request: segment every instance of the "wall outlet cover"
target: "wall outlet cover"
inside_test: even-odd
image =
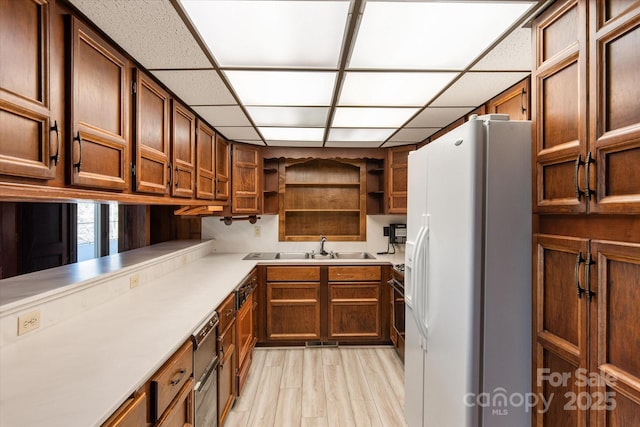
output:
[[[40,310],[36,310],[31,312],[18,316],[18,336],[22,335],[29,332],[39,328],[41,319],[40,314]]]

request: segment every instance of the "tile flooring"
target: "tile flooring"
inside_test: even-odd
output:
[[[290,426],[345,426],[359,426],[402,427],[406,426],[403,413],[404,390],[403,381],[403,366],[394,350],[389,347],[366,348],[362,347],[342,347],[338,348],[295,348],[279,349],[256,348],[253,353],[253,363],[241,396],[236,402],[225,423],[225,427]]]

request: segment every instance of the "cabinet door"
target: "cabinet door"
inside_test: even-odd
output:
[[[409,152],[415,149],[414,145],[390,148],[388,154],[388,213],[407,213],[407,198],[408,158]]]
[[[508,114],[511,120],[529,120],[529,102],[528,102],[530,90],[529,89],[531,79],[527,78],[508,89],[488,102],[488,114]]]
[[[262,161],[259,148],[242,144],[233,144],[232,149],[232,160],[233,164],[232,177],[232,212],[235,214],[256,214],[260,213]]]
[[[196,161],[197,167],[196,182],[196,190],[197,198],[204,199],[214,199],[215,161],[214,156],[215,132],[211,128],[201,121],[197,119],[197,137],[196,141],[197,149],[197,157]]]
[[[589,33],[590,121],[590,141],[588,158],[590,162],[584,186],[588,190],[589,208],[590,212],[617,213],[640,213],[640,70],[640,4],[636,3],[625,11],[624,2],[603,1],[589,3],[590,29]]]
[[[194,385],[194,380],[191,378],[184,386],[178,395],[165,412],[163,416],[156,425],[158,427],[180,427],[193,426],[194,422],[194,393],[193,389]]]
[[[267,286],[267,339],[272,341],[295,340],[302,341],[319,340],[321,335],[320,326],[320,283],[293,282],[289,283],[269,282]]]
[[[230,182],[230,176],[229,161],[230,151],[229,142],[219,135],[216,135],[215,144],[215,196],[216,200],[229,200]]]
[[[190,111],[176,100],[172,100],[172,115],[171,142],[172,152],[171,156],[172,170],[172,196],[177,197],[193,198],[194,194],[196,161],[196,117]]]
[[[577,291],[586,287],[584,269],[588,246],[588,240],[561,236],[534,235],[534,317],[535,349],[533,357],[534,361],[534,392],[550,403],[544,412],[541,403],[537,409],[535,426],[557,426],[560,419],[563,426],[585,426],[587,421],[587,409],[582,407],[569,411],[565,410],[565,405],[572,405],[571,399],[587,392],[587,386],[576,379],[577,369],[587,369],[588,298],[583,291]]]
[[[534,148],[534,178],[533,205],[536,212],[545,213],[587,212],[583,181],[587,145],[586,48],[586,2],[571,0],[556,3],[535,21],[533,27],[534,43],[536,51],[534,69],[532,76],[532,112]]]
[[[140,192],[160,194],[167,194],[170,183],[171,166],[169,164],[170,148],[169,126],[170,110],[170,99],[168,93],[141,71],[136,69],[134,73],[135,79],[135,89],[134,93],[135,101],[135,175],[136,191]]]
[[[328,285],[329,300],[328,307],[328,334],[330,339],[379,338],[381,334],[381,310],[380,283],[330,283]]]
[[[590,389],[591,425],[610,426],[637,425],[640,421],[640,359],[637,354],[640,347],[640,317],[637,310],[640,305],[640,244],[629,244],[598,241],[591,241],[590,256],[592,263],[590,271],[590,290],[594,292],[590,312],[590,375],[596,375],[605,380]]]
[[[63,124],[62,118],[50,118],[49,79],[49,56],[50,6],[47,1],[25,0],[26,1],[0,0],[0,44],[3,58],[0,62],[0,174],[46,179],[53,178],[60,153],[60,133]]]
[[[70,75],[68,80],[69,88],[70,131],[68,136],[70,179],[71,183],[75,185],[122,190],[128,187],[130,166],[129,153],[129,108],[130,80],[125,57],[110,46],[87,26],[72,16],[71,20]]]
[[[219,363],[218,368],[218,415],[219,425],[223,426],[226,418],[235,400],[236,392],[236,377],[235,354],[236,349],[235,344],[235,317],[228,325],[218,338]]]
[[[101,427],[137,427],[146,425],[147,419],[147,396],[144,392],[135,397],[132,397],[125,402],[121,406]]]

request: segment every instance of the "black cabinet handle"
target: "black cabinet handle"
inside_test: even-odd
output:
[[[521,113],[524,114],[526,113],[527,109],[526,104],[527,106],[526,97],[526,92],[525,88],[522,88],[521,95]]]
[[[590,164],[595,163],[595,159],[593,159],[591,152],[588,152],[587,156],[585,160],[585,188],[584,193],[587,200],[590,200],[591,196],[595,194],[595,190],[590,189]]]
[[[173,180],[173,178],[172,174],[173,174],[172,164],[173,163],[169,162],[167,168],[168,166],[168,178],[167,187],[170,187]]]
[[[580,266],[585,260],[582,256],[582,254],[580,250],[579,252],[576,259],[575,270],[574,275],[575,273],[575,283],[577,291],[578,297],[580,300],[581,298],[583,293],[585,293],[585,289],[580,286],[579,276],[579,272]]]
[[[582,196],[584,192],[580,189],[579,184],[578,175],[579,177],[579,169],[581,164],[583,164],[581,157],[581,153],[580,155],[579,153],[575,163],[575,169],[574,180],[576,196],[577,200],[580,201]]]
[[[181,368],[178,373],[177,376],[178,377],[170,381],[171,386],[175,386],[176,384],[180,383],[186,372],[186,369],[182,368]]]
[[[50,160],[54,165],[58,165],[60,146],[60,141],[59,130],[57,122],[55,119],[54,124],[54,125],[50,127],[50,132],[55,132],[56,136],[56,150],[55,154],[50,156]]]
[[[177,188],[179,188],[179,169],[177,165],[175,168],[175,174],[174,179],[176,189]]]
[[[590,270],[590,266],[594,263],[592,259],[591,254],[589,251],[585,260],[585,274],[586,288],[584,291],[588,298],[590,302],[595,294],[591,289]]]
[[[73,167],[77,169],[79,173],[81,168],[82,162],[82,139],[79,132],[78,132],[76,138],[75,136],[74,141],[78,141],[79,151],[79,157],[78,162],[73,164]]]

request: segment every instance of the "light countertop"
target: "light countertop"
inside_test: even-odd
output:
[[[247,254],[228,254],[214,253],[195,260],[147,284],[142,285],[84,312],[35,333],[28,338],[0,348],[0,424],[4,427],[59,426],[63,427],[100,425],[132,393],[137,389],[188,339],[195,328],[210,316],[215,308],[250,272],[257,262],[241,259]],[[324,260],[295,261],[299,263],[363,264],[404,262],[400,256],[376,256],[376,260],[358,260],[350,261]],[[275,262],[292,263],[285,260]]]

